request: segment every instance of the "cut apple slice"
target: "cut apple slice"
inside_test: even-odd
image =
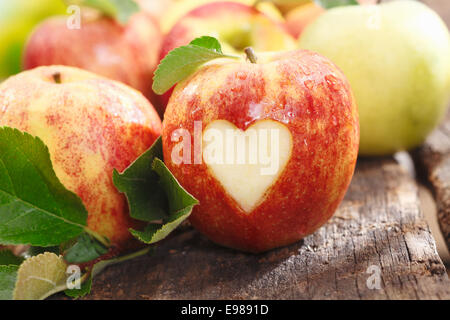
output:
[[[272,120],[261,120],[252,125],[244,132],[228,121],[222,120],[217,120],[210,123],[204,131],[202,148],[204,160],[212,174],[221,184],[226,191],[246,213],[252,212],[264,199],[265,195],[270,188],[279,178],[291,156],[293,143],[291,133],[285,125]]]

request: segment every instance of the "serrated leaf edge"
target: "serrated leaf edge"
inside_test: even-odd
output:
[[[211,56],[191,61],[181,64],[177,65],[176,67],[171,69],[170,73],[176,73],[180,70],[185,68],[189,65],[198,65],[195,69],[210,61],[217,59],[224,58],[234,59],[238,59],[241,57],[231,55],[223,54],[221,48],[218,50],[207,47],[200,46],[192,43],[196,43],[200,39],[208,37],[204,36],[195,39],[188,45],[178,47],[172,50],[162,59],[157,68],[154,74],[153,79],[153,83],[152,88],[155,93],[159,95],[162,95],[175,85],[180,82],[184,80],[195,72],[194,71],[185,77],[177,80],[173,83],[169,85],[160,87],[159,82],[159,78],[162,77],[162,73],[167,71],[163,69],[165,69],[165,64],[171,59],[182,51],[188,49],[198,50],[199,55],[201,52],[210,54]]]
[[[25,260],[20,266],[17,272],[16,284],[13,293],[13,300],[17,300],[17,296],[18,294],[17,289],[17,285],[21,279],[21,272],[23,273],[29,265],[35,263],[41,259],[45,256],[55,256],[59,258],[62,263],[67,266],[62,257],[52,253],[47,252],[30,258]],[[41,280],[54,285],[54,288],[45,293],[44,295],[37,298],[36,300],[43,300],[56,293],[63,291],[67,289],[67,283],[59,284],[51,282],[44,278],[34,277],[29,277],[24,280],[33,279],[33,278]]]
[[[6,126],[0,126],[0,131],[5,131],[8,135],[8,130],[11,135],[15,135],[22,136],[28,139],[34,140],[43,149],[48,160],[51,165],[51,169],[52,173],[60,187],[64,188],[64,189],[74,197],[77,198],[81,205],[85,209],[86,215],[86,220],[88,213],[84,206],[82,200],[73,192],[67,189],[61,182],[57,176],[54,170],[49,150],[47,146],[38,136],[34,136],[26,132],[21,131],[15,128],[10,127]],[[21,199],[15,194],[11,194],[0,189],[0,193],[2,193],[18,199],[18,201],[27,205],[37,211],[45,213],[50,216],[58,220],[73,226],[81,228],[82,230],[86,228],[86,225],[82,225],[68,220],[61,216],[58,216],[51,212],[42,208],[35,207],[35,205]],[[15,245],[19,244],[40,246],[59,245],[55,243],[20,243],[15,241],[7,242],[1,244],[10,244]],[[43,181],[47,180],[42,176],[41,172],[24,154],[22,150],[15,146],[15,150],[23,155],[26,160],[30,165],[34,167],[36,171],[41,177]],[[8,171],[4,163],[2,158],[0,158],[0,162],[4,167]],[[8,174],[8,178],[12,185],[12,177]],[[53,198],[53,195],[50,191],[49,193]],[[45,182],[46,187],[48,188],[48,186]]]

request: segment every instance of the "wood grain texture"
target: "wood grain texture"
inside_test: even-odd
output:
[[[417,185],[395,161],[390,159],[360,160],[355,177],[345,200],[333,219],[317,232],[300,243],[259,255],[245,254],[216,246],[194,230],[188,230],[165,242],[156,251],[155,255],[109,268],[95,280],[92,293],[87,299],[450,299],[450,284],[444,267],[436,251],[434,239],[420,211]],[[367,280],[371,276],[367,271],[371,265],[381,271],[381,290],[368,289]]]
[[[434,192],[438,210],[438,217],[442,231],[448,247],[450,248],[450,110],[445,120],[441,126],[428,137],[426,143],[419,149],[414,152],[413,155],[419,167],[425,174],[432,187]]]

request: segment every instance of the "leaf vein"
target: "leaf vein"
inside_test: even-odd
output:
[[[75,226],[80,227],[84,230],[85,226],[66,219],[64,217],[60,216],[59,216],[55,213],[53,213],[45,209],[37,207],[34,205],[22,199],[18,198],[17,197],[16,201],[20,202],[28,206],[44,213],[58,220],[64,221],[65,223],[70,224]],[[1,193],[8,195],[12,197],[15,196],[3,190],[0,190],[0,194]]]

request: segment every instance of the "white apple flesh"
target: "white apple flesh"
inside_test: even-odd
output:
[[[250,212],[260,203],[264,200],[264,196],[269,188],[276,182],[291,156],[292,152],[292,137],[290,132],[283,124],[270,120],[258,121],[244,132],[228,121],[222,120],[217,120],[208,125],[203,135],[203,154],[204,160],[212,174],[222,185],[225,190],[240,206],[246,213]]]

